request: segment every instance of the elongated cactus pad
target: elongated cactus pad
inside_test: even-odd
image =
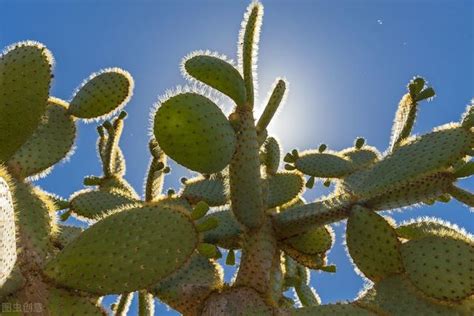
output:
[[[228,195],[226,191],[225,183],[223,178],[212,178],[208,179],[201,177],[196,178],[187,180],[183,189],[181,193],[181,196],[187,199],[190,203],[195,204],[200,201],[204,201],[210,206],[220,206],[228,203],[229,199]]]
[[[69,111],[73,116],[84,119],[91,119],[106,118],[121,110],[131,98],[133,91],[134,84],[133,79],[129,73],[119,68],[109,68],[94,74],[83,83],[77,90],[70,103]]]
[[[464,240],[468,242],[473,241],[472,237],[465,234],[460,228],[445,221],[439,219],[433,218],[420,218],[401,225],[396,228],[396,232],[399,237],[410,240],[413,239],[418,239],[430,236],[443,236],[451,238]]]
[[[268,183],[269,191],[269,196],[267,202],[267,208],[273,208],[284,204],[289,202],[297,197],[303,191],[304,185],[304,180],[300,174],[295,173],[281,172],[283,173],[278,173],[266,179]]]
[[[392,274],[396,274],[403,271],[403,265],[400,253],[400,245],[394,229],[383,217],[368,209],[356,206],[352,211],[347,223],[346,240],[348,249],[353,261],[366,277],[374,281],[380,280]]]
[[[139,203],[140,202],[126,195],[121,190],[113,189],[108,191],[102,190],[86,190],[88,189],[77,192],[70,198],[70,208],[73,213],[80,217],[88,219],[96,220],[100,218],[113,210],[130,208]]]
[[[424,238],[412,240],[404,244],[401,249],[404,263],[408,277],[413,284],[424,293],[431,297],[443,300],[453,300],[458,301],[474,294],[474,276],[473,272],[474,262],[474,242],[469,243],[465,241],[453,239],[448,237],[429,236]]]
[[[59,99],[49,98],[46,111],[33,135],[28,139],[10,159],[8,163],[14,170],[18,170],[20,177],[26,177],[38,174],[51,169],[53,165],[68,156],[73,147],[76,134],[76,129],[74,120],[67,112],[67,103]]]
[[[405,143],[401,146],[392,154],[386,157],[374,166],[369,172],[367,176],[360,186],[358,193],[364,196],[374,196],[384,192],[389,188],[394,189],[418,177],[433,173],[442,168],[447,168],[468,153],[474,144],[474,134],[456,125],[449,126],[411,140]]]
[[[48,264],[45,271],[46,275],[63,286],[98,294],[123,293],[145,288],[157,283],[182,266],[186,263],[197,246],[198,242],[198,234],[190,217],[179,207],[159,206],[147,206],[131,209],[111,215],[87,229],[75,240],[65,247],[61,253]],[[95,282],[98,278],[102,282]]]
[[[0,289],[7,280],[15,264],[17,256],[16,241],[16,232],[14,214],[14,210],[12,198],[10,191],[10,187],[5,178],[7,177],[4,173],[2,169],[0,169]]]
[[[154,135],[160,146],[169,157],[192,170],[204,173],[214,173],[220,171],[228,165],[235,149],[235,133],[229,122],[217,105],[207,98],[195,93],[182,93],[174,96],[162,102],[155,115],[154,122]]]
[[[332,153],[321,153],[317,151],[308,151],[300,154],[295,163],[295,167],[304,174],[317,177],[330,178],[339,178],[351,173],[356,170],[354,164],[346,158],[340,156]]]
[[[211,292],[223,286],[223,272],[221,267],[213,261],[195,253],[186,265],[167,278],[163,280],[156,285],[150,288],[150,292],[156,296],[162,301],[181,313],[185,315],[194,315],[198,313],[199,307]]]
[[[230,97],[238,105],[244,105],[246,100],[246,92],[244,82],[242,77],[238,70],[233,65],[218,57],[204,54],[198,54],[196,55],[192,55],[183,62],[184,71],[192,77],[206,84]]]
[[[280,164],[281,154],[280,147],[277,140],[272,137],[268,137],[263,146],[264,166],[265,164],[267,175],[271,175],[275,174],[278,170]]]
[[[34,133],[40,120],[46,109],[51,79],[53,59],[52,55],[42,44],[34,42],[20,42],[9,47],[0,57],[0,91],[3,91],[0,95],[0,161],[7,161],[22,144]],[[21,124],[18,122],[21,118]]]

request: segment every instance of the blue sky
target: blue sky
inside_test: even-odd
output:
[[[263,101],[275,77],[284,76],[290,81],[290,93],[285,106],[271,124],[270,133],[279,138],[285,150],[314,148],[322,142],[336,150],[351,146],[356,136],[365,136],[369,144],[385,150],[388,146],[392,122],[398,101],[404,92],[406,84],[415,75],[423,75],[435,89],[438,96],[431,102],[422,104],[414,132],[422,134],[438,125],[457,120],[474,94],[474,18],[474,2],[461,0],[373,1],[276,1],[266,0],[259,59],[259,100]],[[55,80],[51,92],[55,96],[69,100],[74,89],[91,73],[106,67],[119,66],[132,73],[136,84],[134,97],[126,108],[129,113],[121,144],[127,160],[127,179],[140,192],[149,158],[147,148],[150,108],[167,89],[186,83],[180,74],[179,65],[182,57],[195,50],[206,49],[217,51],[235,59],[237,37],[242,16],[249,1],[139,1],[48,1],[0,0],[0,47],[28,38],[42,42],[51,49],[56,59]],[[50,176],[38,182],[42,187],[65,197],[82,188],[82,177],[101,172],[95,151],[96,135],[95,125],[80,123],[76,154],[67,162],[56,167]],[[339,267],[337,274],[313,273],[313,284],[324,302],[353,299],[364,282],[354,273],[341,244],[345,225],[340,225],[335,227],[338,238],[328,258]],[[454,201],[449,203],[414,209],[392,215],[398,220],[425,215],[444,217],[474,233],[474,222],[467,208]],[[165,186],[179,188],[179,178],[187,173],[181,167],[175,167]],[[320,184],[306,194],[308,201],[328,192]],[[462,183],[464,188],[474,189],[474,181],[468,180]],[[163,307],[157,305],[157,315],[169,315]],[[231,109],[228,101],[222,97],[222,108]]]

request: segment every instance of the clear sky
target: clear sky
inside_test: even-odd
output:
[[[415,132],[421,134],[449,121],[457,121],[474,94],[474,1],[433,0],[397,1],[393,0],[291,1],[266,0],[259,60],[260,100],[264,99],[275,77],[284,76],[290,81],[290,93],[285,107],[271,124],[270,133],[281,140],[284,150],[316,148],[322,141],[335,150],[351,146],[356,136],[366,137],[368,143],[384,151],[388,146],[392,122],[397,104],[409,80],[416,75],[423,75],[439,94],[433,101],[421,105]],[[28,39],[41,41],[51,49],[56,59],[55,78],[51,94],[69,100],[73,91],[89,74],[102,68],[116,66],[126,69],[134,76],[136,85],[134,97],[126,108],[129,114],[121,143],[127,162],[127,179],[140,193],[149,158],[147,148],[150,110],[152,105],[165,90],[185,83],[178,66],[183,56],[197,49],[210,49],[236,59],[236,45],[240,22],[248,1],[176,1],[142,0],[94,1],[0,0],[0,47]],[[38,182],[42,187],[65,197],[82,188],[82,178],[89,174],[99,175],[101,171],[95,150],[96,130],[94,125],[80,124],[76,153],[69,161],[56,167],[48,177]],[[335,226],[337,237],[334,249],[329,253],[329,261],[339,267],[336,274],[312,273],[312,283],[325,303],[355,298],[364,281],[354,273],[342,246],[344,225]],[[442,217],[474,232],[473,213],[454,200],[449,203],[417,208],[392,215],[397,220],[426,215]],[[176,166],[166,182],[166,187],[179,188],[179,178],[187,173]],[[309,201],[327,192],[320,183],[305,195]],[[157,303],[157,315],[176,315],[162,306]],[[474,180],[462,182],[464,188],[474,190]],[[228,111],[230,107],[225,98],[221,105]],[[104,300],[108,304],[114,300],[109,297]],[[227,279],[233,271],[227,270]]]

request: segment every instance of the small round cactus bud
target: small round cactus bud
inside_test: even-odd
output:
[[[318,149],[319,153],[323,153],[327,148],[327,145],[325,144],[321,144]]]
[[[329,187],[331,184],[331,180],[330,179],[326,179],[323,184],[325,187]]]
[[[415,97],[415,101],[421,101],[427,99],[432,98],[435,96],[435,92],[433,88],[430,87],[422,91]]]
[[[299,157],[299,153],[298,153],[297,149],[293,149],[291,152],[292,156],[297,159]]]
[[[192,212],[191,215],[191,217],[195,220],[199,219],[205,216],[208,211],[209,211],[209,207],[207,203],[203,201],[200,201],[195,207]]]
[[[294,156],[290,153],[287,153],[284,158],[284,160],[283,158],[284,162],[290,163],[294,163],[296,160]]]
[[[97,131],[100,137],[104,137],[104,127],[100,125],[98,126],[97,127]]]
[[[226,265],[234,266],[235,264],[235,251],[232,249],[231,248],[228,252],[226,259]]]
[[[105,128],[105,129],[109,131],[110,130],[114,127],[113,126],[111,122],[107,120],[101,125]]]
[[[218,226],[219,222],[219,220],[215,217],[212,217],[208,218],[196,225],[196,228],[198,232],[204,232],[209,231],[214,229]]]
[[[212,244],[206,243],[202,243],[198,245],[197,249],[201,255],[202,255],[209,258],[214,258],[218,257],[218,252],[219,252],[216,246]]]
[[[180,180],[180,182],[183,184],[187,184],[185,183],[189,180],[185,177],[182,177]]]
[[[171,197],[176,193],[174,189],[171,188],[167,190],[167,194],[170,198]]]
[[[413,97],[420,93],[422,90],[425,84],[425,80],[424,79],[420,77],[416,77],[409,83],[408,88],[410,95]]]
[[[296,169],[296,167],[294,166],[289,164],[285,164],[284,168],[286,169],[284,170],[288,170],[291,171]]]
[[[310,189],[312,189],[314,187],[315,181],[315,177],[313,176],[311,176],[306,183],[306,187]]]
[[[365,139],[361,137],[360,137],[356,139],[355,144],[355,148],[359,149],[363,147],[365,143]]]
[[[168,166],[167,166],[163,168],[163,173],[167,174],[171,172],[171,168]]]
[[[128,115],[126,111],[121,111],[119,115],[118,114],[118,119],[121,120],[125,119],[127,116]]]

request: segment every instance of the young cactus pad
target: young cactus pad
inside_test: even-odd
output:
[[[304,151],[293,149],[284,155],[277,137],[271,134],[272,122],[287,98],[289,82],[277,76],[257,118],[257,58],[263,14],[263,4],[253,0],[244,16],[238,41],[237,65],[219,53],[200,51],[189,54],[181,63],[182,74],[191,85],[165,94],[153,108],[147,152],[149,160],[142,197],[127,180],[126,158],[135,157],[129,169],[135,171],[141,160],[120,142],[128,114],[122,109],[132,97],[134,79],[126,70],[110,67],[91,75],[74,93],[69,102],[50,95],[53,58],[44,45],[34,42],[22,42],[8,47],[0,57],[0,302],[22,307],[40,303],[43,315],[131,315],[131,301],[136,302],[138,316],[160,314],[155,309],[155,298],[184,316],[247,315],[269,316],[304,315],[474,315],[474,237],[461,228],[436,218],[419,218],[398,224],[381,211],[400,210],[422,204],[447,203],[452,197],[467,207],[474,207],[474,194],[461,186],[474,174],[474,105],[470,104],[460,119],[417,136],[412,135],[422,101],[435,97],[435,90],[420,76],[410,81],[398,105],[389,148],[381,150],[369,145],[363,137],[344,138],[355,141],[345,149],[329,150],[332,145],[316,144]],[[100,174],[84,176],[82,187],[65,199],[45,191],[33,182],[73,154],[78,120],[98,120],[96,149],[101,166]],[[335,231],[343,234],[344,245],[356,272],[366,279],[367,285],[353,301],[325,304],[317,293],[325,283],[311,282],[311,273],[341,273],[344,267],[332,262],[334,245],[341,245],[331,226],[342,222]],[[170,174],[176,178],[184,172],[191,174],[166,191]],[[320,193],[322,183],[327,194],[307,203],[307,191]],[[237,272],[229,279],[224,263]],[[105,306],[111,295],[116,296],[112,306]],[[440,206],[439,214],[455,211]],[[80,184],[81,180],[68,177],[67,182]],[[137,106],[130,115],[135,119]]]

